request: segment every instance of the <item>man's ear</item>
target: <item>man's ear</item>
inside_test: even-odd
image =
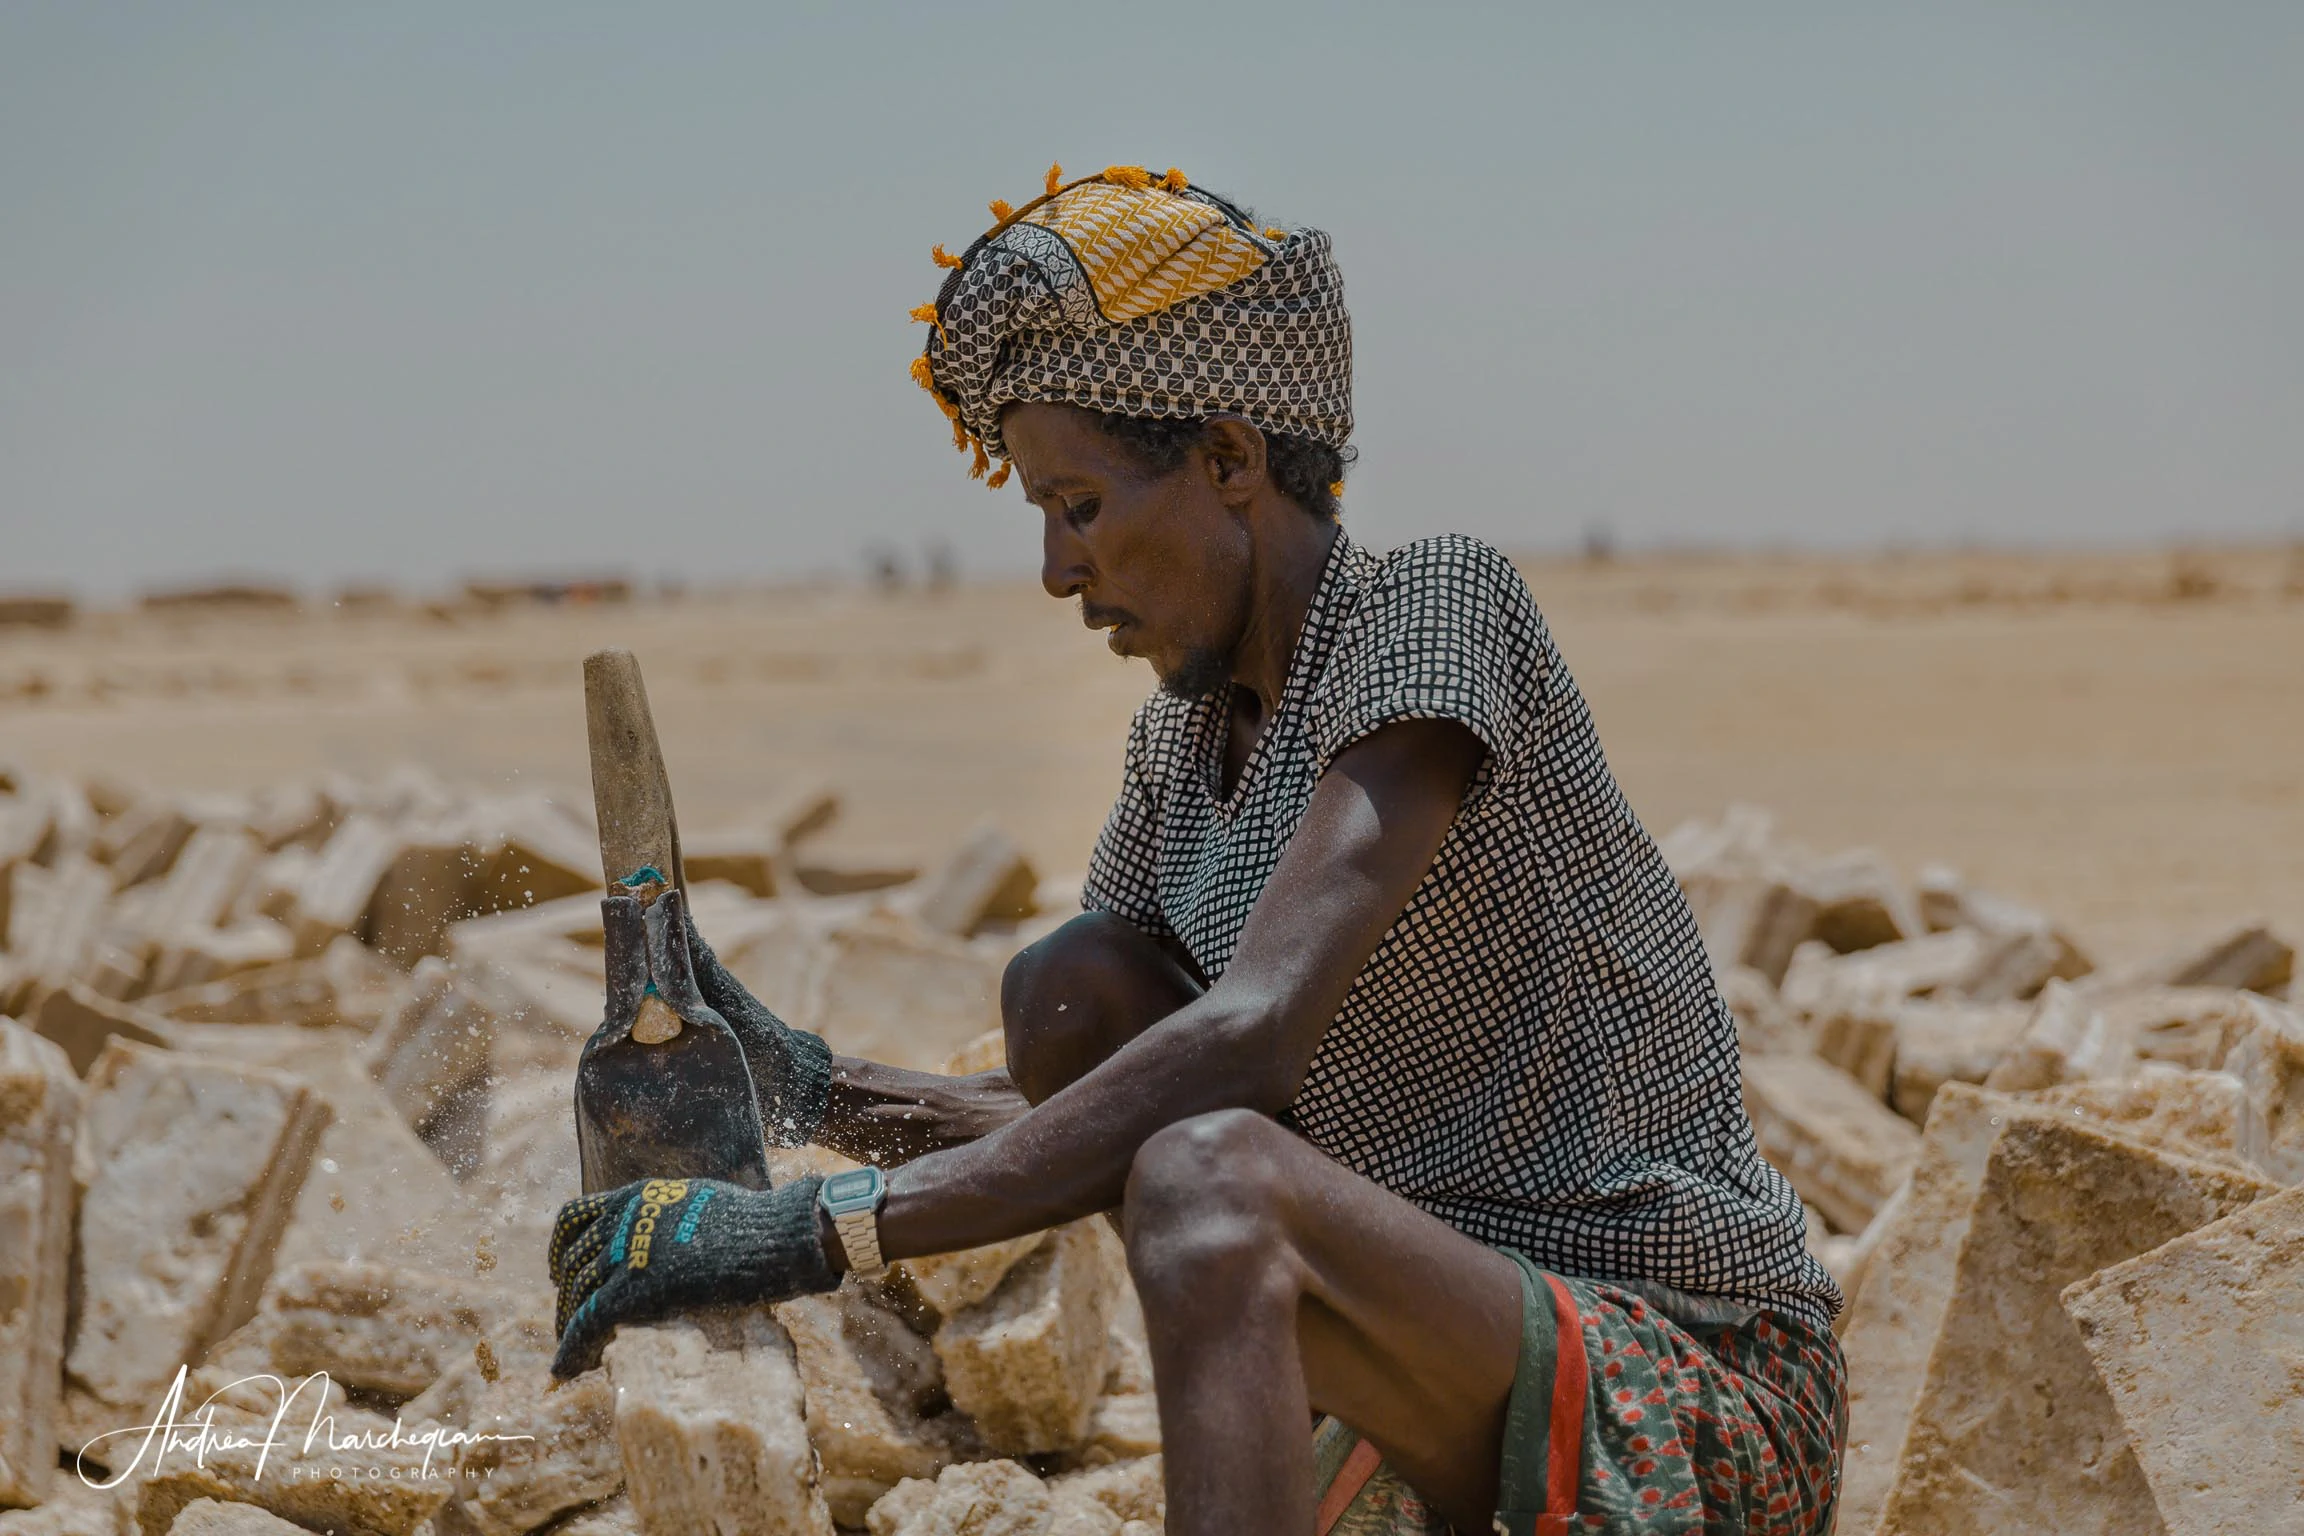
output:
[[[1268,481],[1266,441],[1260,430],[1240,416],[1218,415],[1208,418],[1201,445],[1212,486],[1228,505],[1245,505]]]

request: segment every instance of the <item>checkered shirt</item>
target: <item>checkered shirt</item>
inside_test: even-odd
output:
[[[1608,769],[1589,713],[1519,572],[1491,546],[1458,535],[1423,540],[1379,559],[1339,533],[1302,631],[1285,688],[1227,802],[1218,789],[1229,710],[1220,699],[1151,698],[1134,718],[1121,790],[1092,858],[1082,903],[1181,941],[1212,981],[1230,964],[1244,923],[1305,813],[1322,770],[1345,748],[1395,719],[1453,719],[1475,732],[1489,751],[1427,876],[1358,975],[1283,1120],[1316,1147],[1481,1242],[1518,1249],[1558,1273],[1652,1282],[1828,1323],[1841,1301],[1835,1284],[1805,1249],[1802,1208],[1787,1180],[1761,1158],[1741,1098],[1736,1036],[1684,897]]]

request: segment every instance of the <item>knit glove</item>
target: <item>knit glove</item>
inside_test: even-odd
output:
[[[674,910],[682,926],[697,985],[705,1002],[725,1019],[737,1036],[752,1071],[764,1125],[771,1143],[781,1147],[810,1145],[821,1129],[831,1081],[831,1050],[821,1037],[789,1026],[753,996],[722,964],[696,929],[684,903]],[[672,901],[678,893],[667,893],[663,900]]]
[[[557,1292],[559,1346],[550,1369],[565,1380],[594,1368],[617,1325],[658,1320],[681,1310],[704,1306],[778,1302],[835,1289],[840,1277],[824,1250],[816,1217],[820,1178],[809,1177],[766,1192],[709,1179],[651,1179],[572,1199],[558,1213],[548,1264]]]

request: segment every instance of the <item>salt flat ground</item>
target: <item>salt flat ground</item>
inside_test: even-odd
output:
[[[1786,834],[1821,849],[1874,845],[1908,871],[1935,860],[2055,913],[2105,959],[2140,956],[2233,922],[2263,919],[2304,940],[2304,551],[2258,550],[2087,556],[1934,554],[1859,559],[1658,557],[1525,563],[1632,802],[1654,832],[1741,800],[1773,810]],[[63,632],[0,631],[0,758],[160,787],[232,790],[333,769],[367,774],[412,761],[456,782],[587,792],[579,658],[601,644],[629,645],[643,660],[686,831],[727,828],[801,778],[829,780],[845,797],[835,844],[933,857],[983,814],[1016,832],[1048,874],[1079,870],[1110,801],[1129,715],[1151,684],[1145,667],[1112,659],[1066,605],[1018,582],[894,594],[832,588],[734,593],[607,606],[340,610],[320,600],[296,615],[93,613]]]

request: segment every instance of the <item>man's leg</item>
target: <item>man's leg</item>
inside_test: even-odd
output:
[[[1108,913],[1084,913],[1015,955],[1004,972],[1002,1010],[1010,1077],[1029,1102],[1037,1105],[1086,1074],[1156,1022],[1191,1002],[1205,988],[1157,941],[1126,920]]]
[[[1486,1531],[1496,1504],[1501,1432],[1521,1347],[1521,1279],[1517,1265],[1332,1160],[1265,1117],[1243,1110],[1206,1115],[1169,1128],[1146,1143],[1133,1166],[1123,1216],[1129,1261],[1144,1306],[1161,1408],[1171,1536],[1305,1531],[1315,1503],[1308,1419],[1313,1408],[1332,1413],[1370,1439],[1406,1479],[1463,1532]]]

